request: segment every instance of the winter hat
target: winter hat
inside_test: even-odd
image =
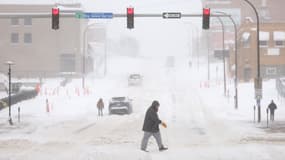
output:
[[[151,106],[155,106],[156,107],[160,105],[158,101],[156,100],[153,101]]]

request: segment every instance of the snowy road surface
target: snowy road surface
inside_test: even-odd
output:
[[[9,126],[6,120],[8,111],[7,109],[0,112],[0,160],[107,160],[172,160],[176,159],[183,160],[279,160],[285,159],[285,141],[284,134],[268,134],[259,129],[255,128],[253,124],[246,121],[239,121],[234,118],[236,114],[228,115],[224,105],[211,104],[207,101],[221,96],[217,93],[208,91],[200,88],[199,84],[189,73],[189,69],[183,65],[176,70],[158,69],[144,76],[143,86],[128,87],[126,79],[115,75],[106,79],[98,79],[92,89],[92,93],[86,96],[68,95],[66,89],[61,88],[58,96],[48,96],[53,106],[50,113],[45,113],[45,95],[40,95],[35,99],[21,103],[21,122],[17,123],[16,108],[12,110],[14,114],[14,126]],[[148,147],[149,153],[140,151],[140,143],[143,133],[141,129],[145,111],[154,98],[159,100],[161,105],[159,113],[161,119],[169,125],[167,129],[161,128],[162,138],[165,145],[169,147],[167,151],[159,152],[154,139],[150,139]],[[105,108],[103,117],[98,117],[95,105],[100,94],[104,95],[106,105],[109,97],[123,93],[129,95],[133,99],[134,107],[134,113],[130,115],[108,115],[107,109]],[[280,138],[277,142],[272,140]],[[115,86],[116,91],[112,90]]]

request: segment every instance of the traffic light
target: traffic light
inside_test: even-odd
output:
[[[203,21],[202,28],[205,29],[209,29],[210,21],[210,8],[203,8]]]
[[[52,29],[56,30],[59,29],[59,8],[52,8]]]
[[[133,29],[134,27],[134,8],[127,8],[127,28],[129,29]]]

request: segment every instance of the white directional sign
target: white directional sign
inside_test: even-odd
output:
[[[164,12],[163,14],[162,12],[162,17],[165,18],[181,18],[181,13],[179,12]]]

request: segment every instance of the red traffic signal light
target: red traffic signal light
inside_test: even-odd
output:
[[[210,21],[210,8],[203,8],[203,18],[202,22],[203,20],[202,27],[204,29],[209,29]]]
[[[59,8],[52,8],[52,29],[56,30],[59,29]]]
[[[59,15],[59,8],[52,8],[52,14],[55,15]]]
[[[210,8],[203,8],[203,15],[210,15]]]
[[[127,14],[134,14],[134,8],[127,8]]]
[[[127,8],[127,28],[129,29],[133,29],[134,27],[134,8]]]

